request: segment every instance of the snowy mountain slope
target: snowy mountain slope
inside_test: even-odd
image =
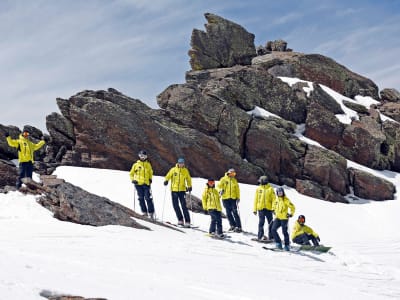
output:
[[[298,194],[295,190],[287,188],[287,193],[296,206],[296,214],[306,214],[307,222],[321,235],[322,243],[333,246],[332,253],[318,255],[313,253],[277,253],[263,250],[260,244],[250,241],[251,235],[233,233],[230,241],[212,240],[201,232],[188,229],[185,234],[152,225],[153,232],[115,226],[93,227],[72,224],[55,220],[48,211],[37,204],[33,196],[24,196],[18,192],[0,195],[0,227],[2,232],[0,242],[0,299],[43,299],[38,295],[42,289],[90,297],[104,297],[110,299],[219,299],[333,299],[398,299],[400,295],[400,244],[399,221],[396,215],[399,210],[398,200],[379,203],[350,204],[328,203]],[[133,187],[129,180],[128,172],[70,167],[59,167],[56,172],[58,176],[87,190],[133,208]],[[175,221],[169,193],[162,184],[163,178],[156,177],[152,186],[158,218]],[[240,209],[244,229],[256,233],[258,220],[252,213],[253,196],[256,186],[241,184],[242,198]],[[207,231],[209,223],[209,216],[192,214],[194,224]],[[194,178],[193,195],[200,196],[205,183],[204,179]],[[229,226],[225,219],[223,223],[225,229]]]

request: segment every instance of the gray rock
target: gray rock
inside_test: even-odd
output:
[[[380,97],[382,101],[395,102],[399,102],[400,100],[400,92],[397,90],[393,88],[386,88],[380,91]]]
[[[194,29],[192,33],[191,42],[191,48],[189,51],[191,70],[202,70],[206,69],[230,67],[236,65],[250,65],[252,58],[256,56],[256,51],[254,43],[254,34],[249,33],[241,26],[211,13],[206,13],[205,16],[208,22],[205,26],[206,32],[200,30]]]

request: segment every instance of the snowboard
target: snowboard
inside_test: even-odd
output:
[[[252,241],[255,241],[261,243],[268,244],[273,243],[273,240],[260,240],[257,238],[251,238]]]
[[[299,249],[301,251],[315,251],[319,252],[324,253],[328,252],[332,247],[320,245],[319,246],[305,245],[301,245]]]

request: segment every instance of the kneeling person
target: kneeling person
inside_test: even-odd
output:
[[[320,239],[318,234],[310,227],[306,225],[305,224],[305,217],[304,215],[300,215],[295,223],[293,228],[291,237],[293,242],[297,244],[304,245],[311,245],[309,240],[311,240],[314,246],[318,246],[319,244]]]

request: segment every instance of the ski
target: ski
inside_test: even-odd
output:
[[[168,221],[164,222],[169,225],[171,225],[179,228],[188,229],[198,229],[199,227],[200,226],[190,225],[190,227],[187,227],[183,225],[174,223]]]
[[[232,237],[228,235],[224,235],[224,237],[217,237],[219,236],[212,234],[208,233],[206,234],[205,235],[205,236],[215,239],[222,240],[231,238]]]
[[[283,249],[277,248],[275,248],[263,246],[262,248],[266,250],[268,250],[276,252],[286,252],[288,253],[293,252],[297,252],[300,250],[293,249],[293,248],[288,251]]]
[[[272,241],[274,240],[260,240],[257,238],[251,238],[251,241],[255,241],[259,243],[269,244],[274,242]]]

